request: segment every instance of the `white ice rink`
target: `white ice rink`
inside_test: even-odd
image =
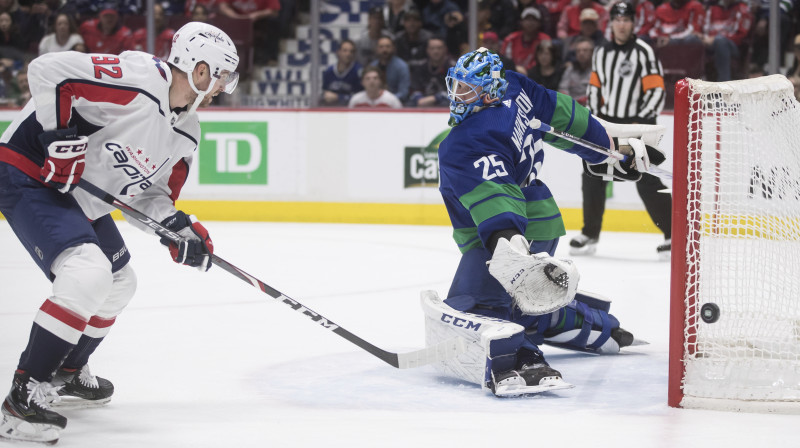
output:
[[[160,447],[449,447],[474,446],[551,448],[800,447],[800,416],[745,414],[671,409],[666,405],[669,265],[656,259],[655,247],[661,240],[656,234],[603,233],[597,256],[575,260],[581,272],[581,288],[613,298],[612,310],[624,327],[651,344],[637,347],[617,356],[602,357],[543,347],[549,361],[576,388],[519,399],[498,399],[473,385],[441,377],[430,367],[398,371],[222,270],[215,267],[206,274],[174,264],[155,238],[121,223],[139,280],[138,293],[90,362],[94,373],[112,380],[117,392],[107,407],[63,412],[70,421],[58,445],[65,448]],[[444,296],[460,256],[447,227],[434,227],[206,222],[218,255],[375,345],[391,351],[413,350],[424,346],[423,317],[419,303],[419,290],[434,289]],[[50,292],[49,285],[4,221],[0,220],[0,386],[5,394],[36,311]],[[557,255],[566,256],[566,237]]]

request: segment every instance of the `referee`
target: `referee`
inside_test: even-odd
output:
[[[594,115],[610,122],[626,124],[656,124],[656,118],[663,108],[665,99],[663,74],[660,62],[656,59],[653,49],[634,35],[634,8],[631,3],[621,2],[614,5],[610,12],[612,39],[595,50],[592,62],[592,71],[588,89],[588,107]],[[582,176],[583,210],[584,223],[582,233],[570,241],[570,255],[590,255],[595,253],[600,233],[606,198],[606,181],[590,177],[585,172]],[[669,259],[671,244],[671,194],[658,192],[666,188],[658,178],[643,172],[642,177],[636,185],[638,193],[655,225],[664,233],[665,242],[656,248],[660,259]]]

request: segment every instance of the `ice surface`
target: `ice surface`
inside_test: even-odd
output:
[[[603,233],[596,256],[574,259],[581,272],[581,288],[612,298],[612,310],[624,327],[651,344],[635,347],[618,356],[593,356],[544,347],[547,358],[576,388],[527,398],[497,399],[473,385],[439,376],[431,367],[398,371],[219,268],[203,273],[173,264],[155,238],[120,222],[139,278],[138,292],[90,363],[94,372],[115,382],[116,395],[107,407],[63,412],[70,420],[58,446],[82,448],[143,447],[447,447],[454,446],[593,447],[799,447],[798,416],[747,414],[672,409],[666,406],[669,264],[657,261],[655,249],[661,238],[653,234]],[[460,255],[446,227],[206,222],[218,255],[375,345],[396,352],[423,347],[423,317],[419,303],[419,290],[434,289],[445,295]],[[50,293],[49,285],[4,221],[0,221],[0,385],[9,384],[36,310]],[[557,255],[567,257],[567,238],[563,239]]]

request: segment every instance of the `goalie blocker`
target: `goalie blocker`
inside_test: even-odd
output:
[[[663,125],[625,124],[612,123],[596,118],[606,130],[614,145],[614,150],[610,151],[610,156],[604,163],[592,164],[583,161],[584,170],[589,176],[605,180],[626,181],[631,181],[635,182],[641,179],[641,173],[649,171],[651,165],[660,166],[666,159],[665,153],[658,148],[666,130]]]

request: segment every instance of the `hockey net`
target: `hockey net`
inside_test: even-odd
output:
[[[687,79],[676,83],[675,113],[669,405],[678,407],[763,412],[800,413],[800,105],[795,99],[792,84],[784,76],[777,75],[749,80],[715,83]]]

